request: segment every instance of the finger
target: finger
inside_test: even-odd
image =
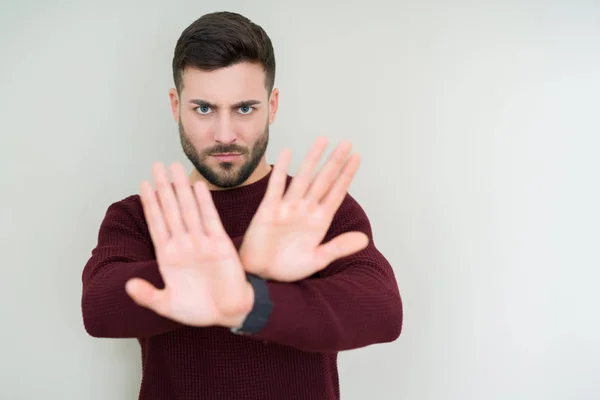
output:
[[[156,193],[148,181],[144,180],[141,184],[140,189],[140,197],[144,214],[149,231],[151,237],[155,247],[161,247],[169,240],[169,232],[165,223],[162,212],[159,205]]]
[[[306,196],[309,200],[320,203],[323,197],[332,187],[343,167],[345,166],[347,157],[353,147],[349,141],[342,141],[331,154],[324,166],[318,173],[309,191]]]
[[[172,174],[180,211],[180,214],[184,224],[184,228],[194,237],[198,237],[203,234],[202,222],[200,216],[198,203],[197,203],[190,183],[184,168],[180,163],[175,163],[171,165],[171,174]]]
[[[276,162],[273,167],[266,191],[266,192],[260,205],[259,210],[276,210],[284,194],[288,175],[288,170],[291,158],[291,151],[285,147],[281,152]]]
[[[284,201],[296,201],[304,197],[309,186],[313,179],[314,171],[320,160],[327,146],[327,139],[323,137],[319,137],[313,144],[307,155],[303,161],[298,172],[294,177],[284,197]]]
[[[223,226],[219,215],[213,201],[212,196],[206,184],[202,181],[199,181],[194,184],[194,190],[199,207],[200,215],[205,232],[209,235],[221,235],[225,233],[225,230]]]
[[[340,175],[336,179],[334,184],[326,195],[321,204],[325,209],[327,214],[332,215],[337,211],[344,199],[347,193],[347,191],[360,165],[360,156],[356,153],[350,156]]]
[[[319,266],[321,269],[327,267],[332,262],[338,259],[355,253],[362,250],[368,246],[369,242],[369,238],[365,233],[357,231],[353,231],[344,233],[332,239],[328,242],[322,245],[317,248],[315,258],[316,258],[315,265]]]
[[[166,170],[164,164],[160,163],[155,163],[153,166],[153,175],[156,182],[157,189],[163,215],[171,235],[176,236],[183,234],[185,232],[183,222],[180,213],[178,202]]]
[[[135,303],[143,307],[151,309],[161,315],[164,315],[167,309],[165,302],[166,298],[163,290],[159,290],[147,281],[140,278],[132,278],[126,282],[125,288],[126,292],[132,299]]]

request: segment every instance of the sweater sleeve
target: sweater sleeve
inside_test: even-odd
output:
[[[84,268],[82,276],[83,287],[82,294],[82,310],[84,327],[90,336],[109,338],[137,338],[146,337],[166,332],[183,326],[170,319],[160,316],[153,311],[138,305],[129,297],[125,290],[125,283],[132,278],[137,277],[147,280],[158,288],[164,288],[164,283],[160,274],[149,235],[143,234],[145,229],[132,196],[119,202],[110,205],[101,224],[98,235],[98,242]]]
[[[82,275],[83,286],[81,303],[84,327],[90,336],[106,338],[141,338],[156,335],[177,329],[185,325],[162,316],[147,308],[137,305],[125,291],[125,285],[128,280],[135,277],[145,279],[160,289],[164,288],[164,282],[158,268],[153,245],[148,231],[139,197],[135,195],[110,205],[100,226],[97,244],[85,266]],[[243,237],[238,237],[231,239],[239,251]]]
[[[391,342],[398,338],[402,329],[403,311],[401,298],[394,273],[390,264],[374,245],[370,224],[364,211],[354,199],[348,195],[334,219],[325,241],[347,231],[362,231],[369,236],[369,245],[362,251],[335,261],[315,277],[291,283],[268,281],[268,287],[273,305],[273,309],[264,328],[253,337],[311,352],[335,352],[359,348],[378,343]]]

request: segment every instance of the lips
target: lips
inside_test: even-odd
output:
[[[221,161],[233,161],[240,157],[242,155],[238,153],[222,153],[220,154],[213,154],[212,156],[218,160]]]

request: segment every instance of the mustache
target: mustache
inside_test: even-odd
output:
[[[231,144],[233,145],[218,145],[204,151],[204,154],[209,155],[225,153],[236,153],[245,154],[249,151],[245,148],[241,147],[237,145]]]

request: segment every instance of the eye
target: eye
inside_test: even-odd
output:
[[[196,108],[194,109],[200,114],[208,114],[210,111],[210,107],[205,105],[203,105]]]
[[[246,115],[251,113],[254,109],[253,107],[249,106],[241,106],[239,109],[241,114],[245,114]]]

